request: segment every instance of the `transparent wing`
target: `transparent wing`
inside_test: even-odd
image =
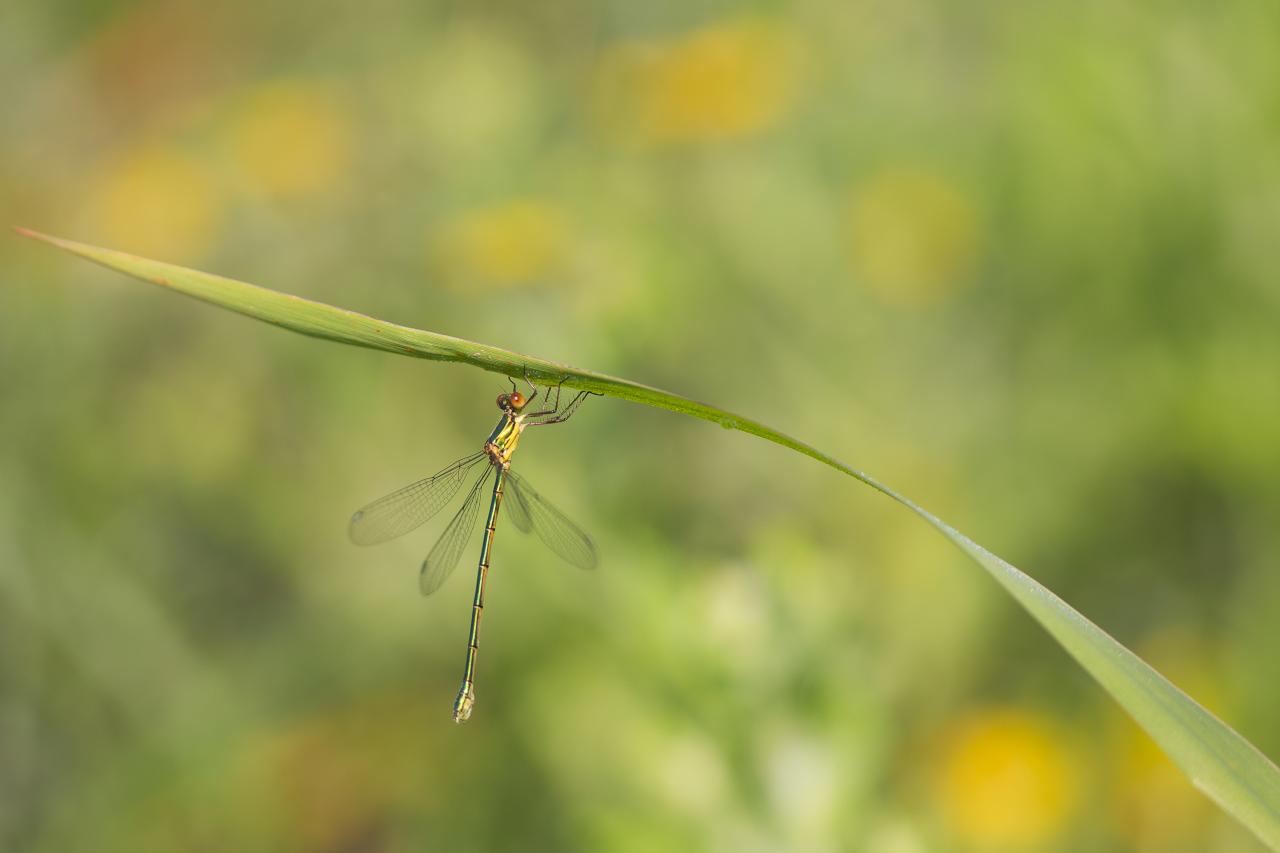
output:
[[[510,470],[507,474],[506,500],[503,505],[514,526],[521,532],[527,534],[531,532],[533,524],[525,498],[523,498],[512,480]]]
[[[486,457],[483,451],[458,460],[433,476],[416,482],[368,504],[353,515],[349,525],[349,537],[358,545],[372,545],[398,537],[420,526],[453,499],[470,468]]]
[[[507,479],[511,486],[513,510],[510,514],[517,527],[523,531],[534,530],[542,541],[556,554],[571,564],[584,569],[594,569],[598,563],[598,554],[593,540],[574,523],[533,489],[523,477],[508,470]],[[522,512],[528,525],[523,527],[519,521]]]
[[[419,584],[422,595],[430,595],[439,588],[456,567],[473,531],[479,512],[483,491],[482,487],[490,470],[486,467],[470,489],[462,505],[424,561],[420,571]]]

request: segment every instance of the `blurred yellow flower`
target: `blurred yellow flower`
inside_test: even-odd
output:
[[[727,22],[667,40],[625,43],[615,47],[603,62],[600,74],[600,108],[606,124],[643,142],[657,144],[711,142],[757,132],[776,123],[793,98],[799,52],[793,38],[776,25],[753,19]]]
[[[980,248],[981,226],[972,204],[955,185],[942,176],[914,169],[892,169],[876,174],[856,189],[851,209],[850,239],[854,265],[861,279],[888,303],[908,308],[922,308],[941,303],[972,270]]]
[[[256,89],[241,105],[226,135],[226,142],[230,156],[242,174],[265,194],[285,198],[313,196],[331,187],[343,176],[349,166],[351,143],[350,121],[338,97],[321,85],[303,82],[276,82]]]
[[[967,843],[980,847],[1044,845],[1057,836],[1074,810],[1078,797],[1078,768],[1063,740],[1050,721],[1036,714],[1012,708],[983,711],[958,725],[949,735],[937,782],[937,791],[945,819],[953,832]]]
[[[158,258],[192,262],[207,252],[217,236],[224,212],[224,199],[217,184],[203,164],[176,149],[164,146],[147,146],[131,152],[107,167],[98,178],[90,196],[89,210],[93,223],[92,231],[101,234],[101,243]]]
[[[433,253],[446,265],[450,279],[490,286],[528,283],[552,274],[566,263],[569,240],[569,228],[564,218],[556,208],[544,202],[526,199],[509,201],[493,207],[477,210],[464,215],[445,228],[433,246]]]

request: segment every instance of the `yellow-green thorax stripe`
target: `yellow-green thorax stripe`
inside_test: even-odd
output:
[[[504,468],[508,466],[517,446],[522,432],[525,427],[523,415],[504,414],[486,442],[485,449],[496,464],[500,463]]]

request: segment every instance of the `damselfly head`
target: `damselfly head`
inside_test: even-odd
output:
[[[504,411],[518,411],[524,406],[527,401],[523,394],[518,391],[500,394],[497,398],[497,406]]]

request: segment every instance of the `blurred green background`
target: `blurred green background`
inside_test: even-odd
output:
[[[397,321],[634,378],[760,418],[881,477],[1049,585],[1273,755],[1279,755],[1280,519],[1280,7],[1274,3],[708,2],[43,3],[23,0],[0,9],[0,207],[7,222],[253,281]],[[735,432],[616,401],[592,399],[569,425],[525,437],[518,468],[597,537],[603,563],[595,574],[578,573],[508,527],[498,531],[472,723],[448,720],[463,660],[474,554],[436,597],[418,597],[414,571],[443,522],[378,549],[356,549],[344,535],[351,510],[476,448],[496,419],[494,375],[318,343],[178,298],[9,236],[0,250],[0,849],[25,851],[806,850],[1250,851],[1261,847],[1193,790],[1095,686],[985,575],[904,510],[809,461]]]

